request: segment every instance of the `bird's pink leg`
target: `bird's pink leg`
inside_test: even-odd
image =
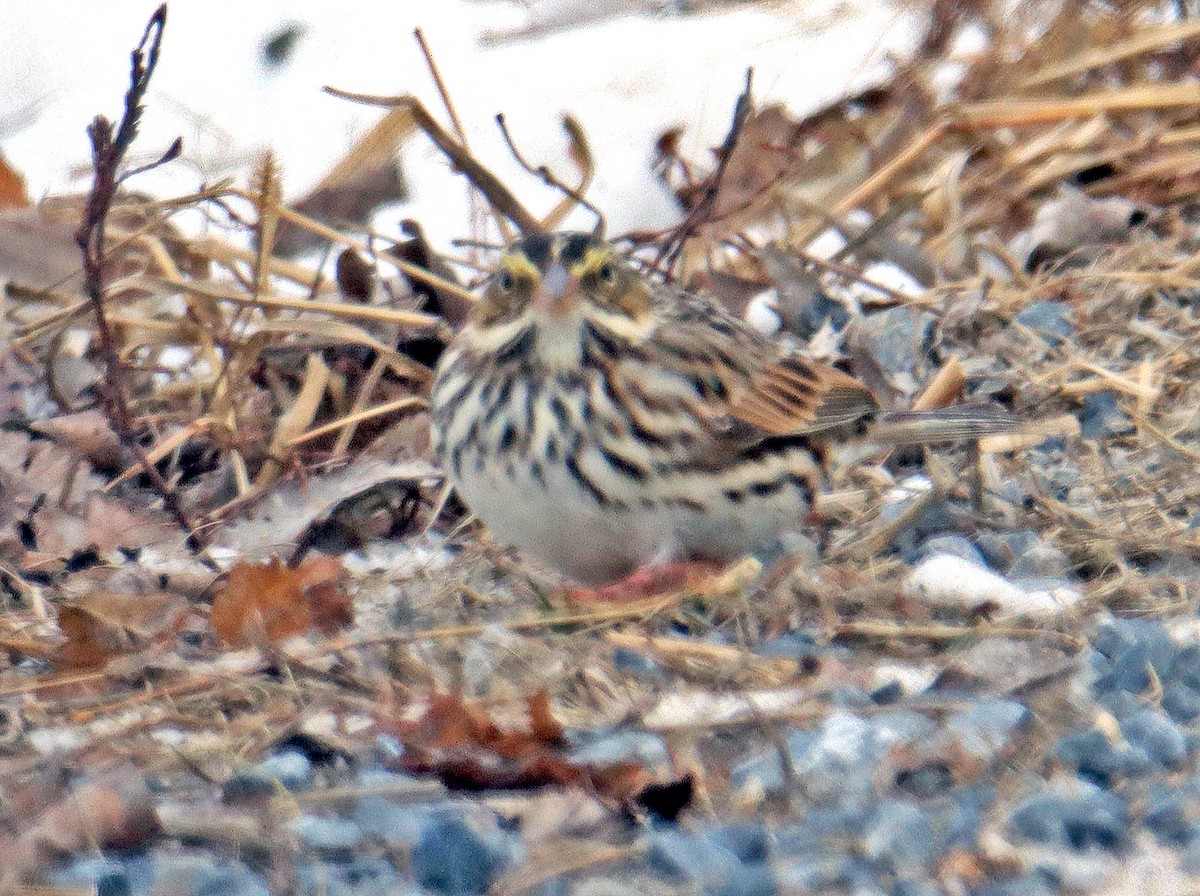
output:
[[[695,588],[722,572],[727,564],[710,560],[693,560],[650,565],[639,568],[625,578],[612,584],[593,589],[580,587],[565,589],[565,596],[574,603],[623,602],[667,595],[681,590]]]

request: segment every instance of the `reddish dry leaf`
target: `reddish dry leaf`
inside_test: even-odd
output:
[[[582,788],[612,808],[629,808],[651,790],[653,782],[644,766],[638,762],[622,762],[604,768],[573,762],[563,754],[564,731],[551,714],[547,692],[541,691],[528,698],[529,730],[504,730],[494,723],[481,708],[470,706],[457,695],[433,694],[423,714],[417,721],[393,721],[390,727],[406,746],[402,763],[405,772],[437,776],[448,788],[465,790],[526,789],[550,786]],[[676,799],[675,811],[681,811],[688,799]],[[679,782],[670,782],[662,787],[675,788]]]
[[[0,208],[29,207],[31,202],[26,191],[25,179],[14,170],[4,157],[0,154]]]
[[[126,594],[95,592],[59,608],[59,627],[67,639],[57,653],[58,664],[76,667],[89,667],[102,665],[115,656],[142,650],[149,645],[171,642],[182,626],[190,604],[181,596],[165,592],[146,594]]]
[[[310,610],[313,627],[327,636],[353,623],[352,607],[349,597],[342,589],[344,567],[339,559],[332,557],[314,557],[303,562],[298,569],[302,589]]]
[[[212,625],[221,637],[232,644],[241,645],[273,641],[308,632],[313,627],[328,633],[349,622],[351,617],[349,599],[340,589],[343,567],[337,558],[315,558],[307,560],[296,569],[287,568],[277,557],[266,564],[239,563],[231,570],[224,586],[214,599],[211,616]]]
[[[528,705],[531,733],[534,738],[543,743],[550,744],[556,744],[564,742],[564,732],[562,726],[552,715],[550,708],[548,691],[543,688],[537,692],[528,699]]]

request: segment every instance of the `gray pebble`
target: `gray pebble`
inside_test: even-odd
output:
[[[916,371],[918,361],[927,356],[929,352],[935,318],[931,313],[902,306],[865,315],[855,322],[855,330],[858,338],[884,370],[893,375],[904,374],[911,376]]]
[[[307,756],[297,750],[284,750],[268,757],[257,766],[263,773],[276,779],[289,791],[294,793],[310,791],[315,783],[312,763]]]
[[[1082,436],[1087,439],[1103,440],[1133,433],[1135,429],[1134,423],[1127,413],[1121,408],[1119,396],[1113,392],[1099,392],[1087,396],[1079,413]]]
[[[502,868],[503,860],[488,844],[457,815],[437,814],[427,826],[413,849],[411,858],[413,876],[422,887],[443,896],[467,896],[486,893],[492,882]]]
[[[1074,336],[1075,327],[1071,319],[1070,309],[1062,303],[1045,301],[1039,301],[1029,305],[1014,318],[1014,322],[1032,330],[1045,342],[1051,346],[1060,346],[1065,339]]]
[[[682,829],[670,827],[653,832],[646,855],[647,862],[652,869],[669,878],[689,881],[704,889],[723,885],[741,870],[742,862],[732,850],[709,839],[695,835]]]
[[[272,896],[264,880],[241,862],[232,862],[200,872],[194,882],[191,892],[192,896]]]
[[[426,806],[394,803],[376,794],[367,794],[359,799],[352,817],[357,828],[366,836],[376,837],[393,846],[411,846],[417,843],[428,826],[433,812]]]
[[[1063,846],[1079,851],[1095,848],[1117,851],[1126,845],[1130,836],[1127,807],[1115,794],[1092,787],[1073,795],[1056,792],[1040,793],[1030,797],[1020,804],[1011,815],[1011,824],[1018,833],[1032,841]]]
[[[1146,706],[1135,714],[1119,719],[1121,730],[1125,738],[1131,745],[1144,751],[1151,761],[1166,769],[1178,767],[1187,757],[1188,752],[1186,739],[1178,727],[1166,716]]]
[[[933,861],[938,848],[930,819],[927,813],[916,807],[899,801],[892,800],[880,804],[876,809],[867,827],[863,845],[864,854],[869,858],[884,863],[896,872],[913,872],[925,867]]]
[[[353,821],[306,814],[293,819],[287,827],[298,836],[303,846],[327,858],[338,861],[348,861],[362,840],[363,832]]]
[[[571,762],[583,765],[607,766],[632,760],[642,763],[650,768],[668,768],[671,763],[671,754],[666,744],[659,735],[647,731],[623,730],[595,737],[575,747],[570,754]]]
[[[983,568],[988,568],[988,563],[980,549],[969,539],[960,535],[935,535],[922,542],[919,549],[910,562],[915,563],[930,556],[939,555],[948,555],[955,556],[976,564]]]

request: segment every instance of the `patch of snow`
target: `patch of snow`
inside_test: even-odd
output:
[[[381,95],[413,92],[442,120],[446,118],[411,33],[419,25],[425,33],[474,151],[537,212],[550,208],[560,196],[520,171],[504,146],[492,118],[502,111],[525,156],[575,179],[558,118],[563,111],[577,116],[588,136],[599,167],[590,197],[609,213],[610,232],[665,226],[679,217],[675,202],[648,169],[655,139],[668,127],[685,124],[681,148],[688,158],[703,158],[723,137],[748,67],[755,67],[755,95],[760,104],[780,102],[799,115],[887,78],[893,59],[911,53],[920,32],[920,17],[896,4],[867,1],[742,5],[690,15],[617,15],[584,26],[483,46],[479,35],[521,22],[521,11],[510,4],[447,0],[424,4],[274,0],[240,5],[234,18],[224,4],[178,3],[170,7],[159,69],[152,83],[135,156],[147,162],[182,134],[186,159],[138,177],[135,188],[160,195],[178,195],[233,173],[245,184],[249,167],[268,148],[274,148],[284,172],[287,197],[302,196],[383,113],[323,94],[323,85]],[[83,189],[90,152],[84,129],[97,112],[116,118],[127,83],[130,51],[141,35],[154,4],[132,0],[95,4],[50,0],[39,4],[4,3],[0,13],[0,146],[11,164],[27,178],[32,196]],[[411,197],[376,220],[389,232],[400,217],[416,217],[437,244],[472,233],[465,182],[423,137],[409,139],[401,154]],[[288,63],[272,69],[261,62],[261,43],[290,21],[305,28]],[[581,212],[568,223],[590,227],[590,217]],[[560,3],[563,25],[575,13]]]

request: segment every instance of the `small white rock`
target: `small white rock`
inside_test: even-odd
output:
[[[1058,614],[1078,602],[1082,596],[1078,589],[1065,583],[1039,583],[1027,589],[974,562],[950,554],[935,554],[916,564],[904,581],[904,593],[911,598],[947,607],[968,610],[989,606],[994,608],[993,616],[998,619],[1009,619],[1028,616],[1041,617]]]
[[[771,336],[779,332],[782,327],[782,319],[778,311],[778,292],[773,288],[769,288],[752,297],[747,305],[743,316],[746,322],[756,330],[766,336]]]
[[[823,260],[828,260],[847,247],[847,240],[838,230],[830,229],[824,231],[811,241],[804,249],[806,255]]]

